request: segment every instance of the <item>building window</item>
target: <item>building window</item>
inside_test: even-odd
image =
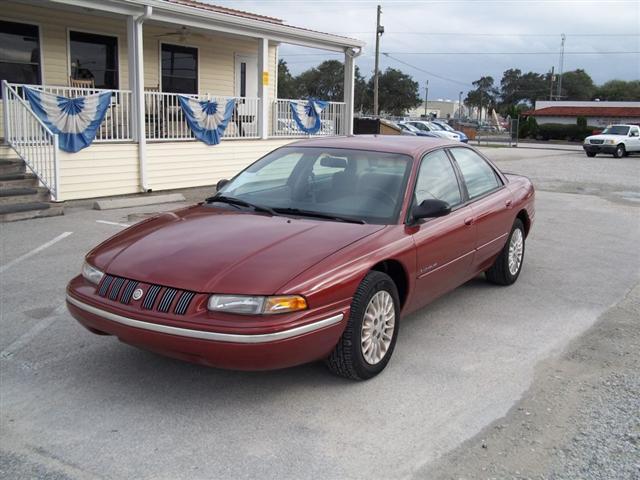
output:
[[[118,50],[116,37],[71,31],[70,38],[71,76],[76,79],[94,80],[95,88],[118,89]]]
[[[246,97],[246,62],[241,62],[240,69],[240,97]]]
[[[196,48],[187,47],[167,44],[162,44],[161,50],[162,56],[162,92],[177,93],[198,94],[198,53]]]
[[[40,84],[41,80],[40,49],[39,42],[39,30],[37,26],[12,22],[0,21],[0,80],[6,80],[13,83]]]

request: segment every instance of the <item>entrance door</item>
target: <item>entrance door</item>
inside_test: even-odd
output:
[[[237,118],[235,123],[238,130],[239,136],[255,136],[257,133],[257,104],[255,99],[258,95],[258,65],[257,56],[253,56],[236,54],[235,59],[235,96],[240,97],[247,97],[253,100],[245,101],[240,100],[237,107]]]

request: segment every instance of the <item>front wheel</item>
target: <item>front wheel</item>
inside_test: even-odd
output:
[[[374,377],[384,369],[389,361],[394,349],[398,333],[398,322],[400,309],[398,292],[395,284],[391,278],[383,272],[371,271],[366,276],[359,286],[352,301],[348,323],[343,334],[335,348],[325,362],[331,372],[337,375],[356,380],[362,380]]]
[[[596,153],[594,152],[586,152],[587,157],[588,157],[592,158],[596,156]]]
[[[516,281],[521,271],[522,267],[525,249],[525,238],[524,225],[520,219],[516,219],[514,223],[506,244],[496,259],[494,263],[485,273],[486,278],[491,282],[500,285],[511,285]]]
[[[616,148],[616,149],[613,155],[616,158],[621,158],[625,156],[626,152],[626,150],[624,144],[619,144]]]

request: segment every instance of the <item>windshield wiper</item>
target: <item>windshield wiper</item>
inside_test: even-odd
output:
[[[207,198],[205,201],[207,203],[218,202],[241,206],[249,208],[253,208],[254,211],[268,213],[275,216],[277,215],[277,212],[272,209],[268,207],[254,204],[237,198],[220,195],[215,195]]]
[[[366,224],[365,220],[349,217],[340,216],[332,214],[327,214],[320,212],[306,210],[295,208],[286,208],[274,208],[273,210],[277,213],[284,214],[288,214],[309,217],[319,218],[338,221],[349,223]]]

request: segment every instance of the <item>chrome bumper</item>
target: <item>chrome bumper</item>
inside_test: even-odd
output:
[[[191,338],[231,343],[249,344],[271,342],[286,339],[311,332],[339,323],[345,317],[342,313],[308,324],[277,332],[265,334],[230,334],[189,329],[175,327],[138,320],[112,313],[84,303],[67,294],[66,298],[69,303],[82,310],[105,319],[128,326],[155,332]]]

